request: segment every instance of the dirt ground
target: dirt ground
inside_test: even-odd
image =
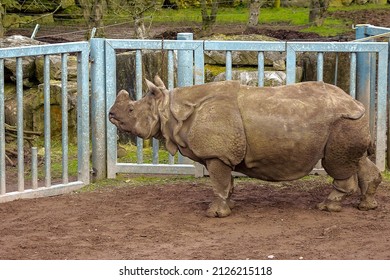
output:
[[[208,178],[194,179],[171,177],[147,178],[152,183],[137,183],[135,178],[117,180],[93,191],[84,191],[55,197],[18,201],[0,204],[1,225],[0,230],[0,259],[270,259],[390,259],[390,183],[382,183],[377,194],[379,205],[378,209],[366,212],[356,209],[358,195],[347,198],[342,212],[336,213],[323,212],[316,209],[315,205],[324,199],[331,189],[328,178],[324,176],[313,176],[306,179],[292,182],[270,183],[256,180],[238,179],[234,197],[237,204],[231,216],[224,218],[207,218],[204,213],[213,197]]]

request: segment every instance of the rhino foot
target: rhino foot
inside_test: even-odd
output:
[[[342,209],[341,203],[337,201],[333,201],[325,200],[317,205],[317,208],[320,210],[332,212],[340,212]]]
[[[358,204],[358,209],[364,211],[372,210],[377,208],[378,206],[378,204],[374,197],[370,196],[363,196],[361,201],[359,205]]]
[[[209,217],[218,217],[220,218],[229,216],[231,214],[231,210],[230,206],[228,202],[221,199],[217,199],[211,203],[208,210],[207,209],[206,215]]]

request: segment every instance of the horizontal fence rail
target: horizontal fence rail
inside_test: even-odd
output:
[[[22,198],[29,198],[41,196],[49,196],[67,192],[74,190],[89,183],[89,87],[88,83],[89,77],[89,42],[72,43],[0,49],[0,167],[0,202],[9,201]],[[24,116],[24,105],[28,102],[24,100],[23,69],[23,63],[25,59],[43,56],[43,112],[44,116],[43,147],[44,179],[42,185],[38,181],[38,147],[32,147],[30,160],[32,168],[26,168],[26,150],[24,130],[24,121],[30,116]],[[50,59],[53,54],[61,57],[61,98],[62,130],[61,134],[62,166],[62,177],[59,183],[52,181],[52,155],[51,114],[51,70]],[[16,67],[15,74],[16,96],[17,163],[16,170],[17,182],[13,183],[13,167],[6,167],[6,151],[5,122],[5,75],[4,70],[5,61],[15,61]],[[69,143],[68,130],[68,70],[67,61],[70,53],[77,55],[77,124],[78,172],[77,179],[72,181],[69,176],[68,165],[68,147]],[[31,178],[31,183],[27,182],[26,175]],[[18,188],[11,186],[16,183]]]

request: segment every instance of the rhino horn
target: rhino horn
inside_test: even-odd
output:
[[[126,101],[130,100],[130,96],[128,92],[127,91],[122,89],[118,94],[117,97],[117,101]]]

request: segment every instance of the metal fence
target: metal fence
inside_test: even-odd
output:
[[[264,86],[264,56],[266,52],[286,52],[286,64],[287,84],[296,83],[296,75],[297,57],[299,53],[316,52],[317,62],[317,80],[323,80],[324,53],[348,53],[350,57],[350,86],[349,93],[364,103],[370,115],[373,138],[376,143],[376,163],[381,170],[385,170],[386,158],[386,143],[387,93],[388,75],[387,71],[388,63],[388,42],[382,42],[254,42],[232,41],[192,41],[192,34],[180,34],[177,41],[131,40],[106,40],[105,60],[106,64],[106,93],[107,103],[106,111],[113,103],[116,95],[115,74],[117,70],[115,66],[115,50],[136,50],[137,94],[137,99],[142,98],[142,54],[144,50],[167,50],[169,59],[168,66],[168,89],[172,88],[174,84],[173,77],[173,60],[174,52],[178,50],[178,77],[177,86],[204,83],[204,51],[225,51],[226,80],[232,79],[232,53],[240,51],[257,52],[258,64],[258,86]],[[205,173],[203,167],[193,168],[193,164],[174,164],[172,160],[167,164],[160,164],[157,159],[151,163],[145,164],[142,159],[143,143],[141,139],[137,139],[137,162],[131,163],[118,163],[117,158],[117,146],[116,129],[111,123],[107,122],[107,163],[108,177],[115,177],[115,173],[156,173],[191,174],[195,173],[200,176]],[[361,62],[365,55],[377,58],[375,67]],[[159,146],[158,141],[153,140],[153,158],[157,158]],[[371,77],[372,86],[368,87],[360,80],[364,77]],[[378,73],[374,78],[372,72]],[[359,28],[366,28],[366,25]]]
[[[0,203],[21,198],[28,198],[53,195],[71,191],[89,183],[89,65],[89,46],[88,42],[20,47],[0,49]],[[44,142],[43,147],[31,147],[31,157],[27,159],[26,147],[24,139],[24,120],[30,116],[24,116],[24,104],[23,67],[24,59],[43,56],[43,67],[44,79],[43,83],[44,121]],[[51,148],[52,143],[51,130],[51,101],[50,74],[51,70],[50,59],[51,55],[61,55],[61,64],[62,106],[61,110],[62,134],[61,140],[62,160],[62,177],[60,182],[54,182],[52,176],[52,169]],[[5,72],[4,67],[5,63],[12,60],[16,63],[16,88],[17,118],[16,122],[17,136],[17,167],[7,167],[6,162],[7,157],[6,152],[5,113]],[[77,137],[78,159],[78,175],[74,180],[68,175],[68,147],[69,143],[68,130],[68,102],[67,98],[68,74],[67,62],[70,53],[77,54]],[[43,151],[43,160],[44,170],[43,180],[38,174],[38,149]],[[28,172],[24,162],[32,162]],[[16,174],[6,169],[17,168]]]

